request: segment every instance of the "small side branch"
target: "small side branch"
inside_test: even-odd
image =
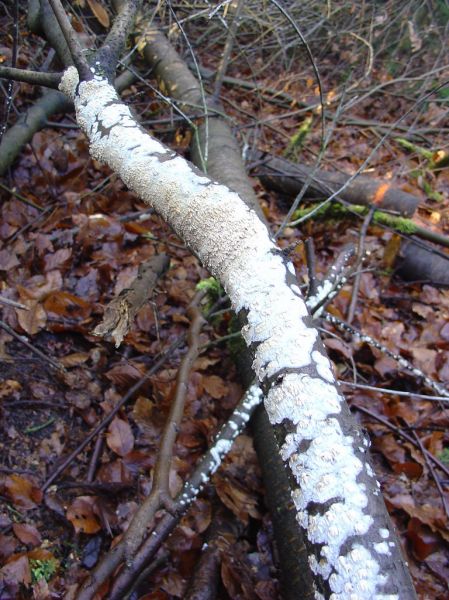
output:
[[[118,60],[124,47],[137,12],[141,4],[141,0],[128,0],[121,3],[120,9],[106,38],[102,46],[96,54],[96,61],[98,61],[109,79],[112,80],[115,73]]]
[[[260,405],[263,399],[263,392],[257,384],[253,384],[244,395],[228,420],[217,435],[212,446],[201,460],[179,494],[173,501],[173,507],[171,513],[167,513],[157,524],[151,533],[147,537],[132,561],[132,566],[124,569],[117,578],[111,591],[110,600],[120,600],[129,589],[136,577],[151,561],[162,544],[167,538],[209,480],[212,474],[217,470],[223,459],[232,447],[232,443],[245,427],[256,408]]]
[[[62,73],[47,73],[9,67],[0,66],[0,78],[12,81],[23,82],[33,85],[39,85],[53,89],[57,89],[62,77]]]
[[[71,25],[67,15],[60,1],[61,0],[48,0],[49,3],[58,22],[67,44],[75,66],[77,68],[80,80],[87,81],[94,78],[87,60],[83,56],[83,51],[80,45],[75,32]]]
[[[358,245],[356,266],[355,264],[356,273],[353,286],[352,296],[347,316],[347,320],[348,324],[351,324],[354,318],[360,284],[361,278],[361,267],[365,250],[365,238],[374,213],[374,208],[372,206],[366,215],[362,226]]]
[[[449,391],[442,385],[432,379],[402,356],[391,351],[385,346],[370,336],[363,333],[329,313],[325,313],[324,319],[339,329],[346,332],[375,348],[387,356],[397,361],[400,366],[414,376],[422,378],[426,386],[435,391],[440,396],[449,398]]]
[[[46,362],[55,369],[61,372],[65,372],[66,370],[64,366],[55,360],[51,358],[42,352],[37,348],[30,343],[26,338],[18,334],[2,320],[0,320],[0,328],[1,328],[18,341],[25,346],[33,353],[37,356],[42,360]]]

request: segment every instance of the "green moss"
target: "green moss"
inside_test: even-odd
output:
[[[210,296],[212,300],[216,301],[221,294],[223,293],[223,289],[221,285],[218,280],[217,281],[214,277],[210,277],[202,280],[197,284],[196,289],[199,291],[205,290],[208,296]]]
[[[42,579],[48,582],[56,572],[59,566],[58,560],[52,558],[45,560],[31,559],[29,560],[31,571],[32,579],[33,583],[35,583]]]
[[[343,219],[357,215],[364,216],[368,214],[369,208],[359,205],[352,205],[348,207],[336,202],[324,205],[315,212],[311,218],[318,219]],[[406,218],[394,216],[378,210],[373,212],[372,223],[386,226],[405,234],[414,234],[417,230],[417,225],[411,220]],[[297,210],[293,216],[294,220],[301,218],[309,214],[316,209],[318,205],[313,206]]]
[[[202,280],[197,284],[196,289],[199,291],[206,291],[207,299],[204,311],[205,313],[209,312],[212,307],[217,300],[223,295],[224,295],[224,291],[219,281],[213,277],[211,277]]]
[[[412,220],[387,214],[380,211],[375,211],[373,215],[373,221],[374,223],[387,226],[405,234],[415,234],[417,230],[417,226]]]

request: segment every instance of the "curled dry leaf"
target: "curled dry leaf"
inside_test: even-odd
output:
[[[257,507],[257,497],[248,490],[244,489],[237,481],[232,481],[229,479],[220,478],[216,477],[214,480],[217,494],[224,505],[232,511],[244,524],[248,524],[250,516],[256,519],[260,519],[261,515]]]
[[[215,375],[209,376],[203,376],[203,385],[205,389],[210,396],[215,399],[219,399],[225,396],[228,392],[228,388],[225,384],[223,380],[219,377]]]
[[[127,361],[115,365],[106,373],[106,377],[115,385],[119,387],[128,388],[143,377],[144,371],[141,365]]]
[[[115,417],[109,427],[106,438],[107,444],[111,450],[120,456],[123,456],[131,452],[134,446],[134,437],[129,423],[118,417]]]
[[[93,534],[97,532],[102,528],[96,513],[96,499],[91,496],[80,496],[74,500],[67,510],[66,517],[73,525],[77,533]]]
[[[43,496],[42,491],[30,481],[21,476],[16,474],[12,474],[5,479],[5,491],[12,501],[15,507],[22,510],[27,510],[35,508],[41,501]]]
[[[29,310],[16,309],[19,324],[26,333],[30,335],[34,335],[40,331],[45,326],[47,319],[47,315],[43,307],[38,301],[30,299],[22,300],[21,301]]]

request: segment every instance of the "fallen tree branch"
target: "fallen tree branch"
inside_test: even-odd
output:
[[[309,563],[314,574],[318,597],[337,595],[343,599],[357,595],[364,597],[389,594],[394,597],[413,598],[413,589],[366,454],[368,444],[352,417],[338,390],[329,363],[300,293],[292,266],[272,241],[265,226],[234,192],[210,179],[142,130],[99,68],[92,67],[84,79],[73,66],[63,74],[61,90],[74,100],[78,123],[89,139],[90,152],[94,158],[109,165],[139,197],[153,206],[197,255],[214,276],[218,278],[229,295],[235,311],[244,315],[247,323],[243,331],[246,343],[254,350],[254,370],[266,389],[265,405],[270,421],[278,436],[283,460],[290,477],[299,524],[305,530],[308,540]],[[79,595],[79,600],[93,597],[92,592]],[[61,10],[60,0],[51,0],[52,5]],[[82,60],[78,55],[73,61],[83,67]],[[71,31],[64,31],[68,40]]]
[[[208,482],[212,474],[217,470],[223,459],[232,447],[233,440],[242,432],[256,408],[263,401],[263,394],[258,385],[254,384],[246,392],[236,407],[228,420],[217,435],[212,445],[198,464],[178,495],[173,501],[171,511],[164,516],[147,535],[146,539],[129,564],[125,566],[114,582],[109,600],[120,600],[132,584],[137,574],[141,572],[151,561],[162,544],[174,529],[182,516],[188,509],[197,496]],[[120,564],[120,560],[114,559],[114,563]],[[110,551],[113,556],[115,548]]]
[[[40,85],[48,88],[57,89],[61,80],[62,73],[46,73],[35,71],[26,70],[10,67],[0,66],[0,78],[12,81],[18,81],[34,85]]]
[[[271,509],[271,515],[278,551],[282,596],[287,600],[295,600],[300,595],[308,595],[313,590],[310,572],[304,556],[304,537],[296,522],[296,512],[290,497],[290,486],[270,424],[263,410],[258,410],[253,417],[254,422],[255,446],[261,453],[260,462],[266,487],[267,502]],[[203,157],[207,157],[206,164],[207,172],[218,181],[237,191],[247,206],[254,209],[269,231],[269,226],[260,207],[245,169],[240,149],[227,122],[209,110],[207,122],[201,122],[191,144],[191,153],[194,164],[199,168],[203,168],[204,164]],[[143,54],[155,73],[175,100],[190,114],[189,101],[194,104],[203,99],[204,93],[201,86],[165,37],[153,28]],[[237,365],[244,385],[248,387],[255,376],[251,369],[252,357],[250,350],[239,352],[236,356]],[[266,459],[265,447],[273,450],[270,460]]]
[[[364,175],[359,175],[342,190],[339,197],[351,204],[376,207],[394,211],[407,216],[413,215],[420,201],[418,197],[401,190],[388,181],[380,181]],[[301,190],[303,184],[312,174],[313,168],[297,164],[280,157],[261,152],[257,152],[251,159],[257,164],[254,175],[258,176],[264,186],[281,192],[289,196],[296,196]],[[322,196],[334,192],[345,184],[351,176],[341,173],[333,173],[321,170],[316,170],[308,189],[307,195],[313,197]]]

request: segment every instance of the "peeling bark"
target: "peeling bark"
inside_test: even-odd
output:
[[[389,520],[372,470],[366,456],[368,443],[356,426],[337,387],[332,371],[297,285],[293,268],[272,241],[265,226],[234,192],[206,177],[194,167],[142,130],[107,80],[93,70],[93,79],[79,83],[76,69],[71,67],[64,74],[60,89],[74,100],[78,122],[88,137],[92,156],[108,165],[145,201],[153,206],[224,286],[236,312],[245,311],[248,323],[242,332],[248,345],[255,350],[254,370],[266,389],[265,405],[270,422],[276,429],[282,455],[293,486],[293,497],[300,526],[306,530],[309,544],[309,563],[316,578],[317,597],[348,598],[413,598],[413,589],[396,541],[389,532]]]
[[[136,315],[140,309],[148,300],[152,295],[158,279],[169,267],[169,259],[166,255],[162,254],[151,258],[140,264],[137,277],[134,279],[129,288],[126,288],[105,307],[103,319],[95,328],[92,334],[107,338],[112,338],[117,349],[119,347],[130,328]]]

